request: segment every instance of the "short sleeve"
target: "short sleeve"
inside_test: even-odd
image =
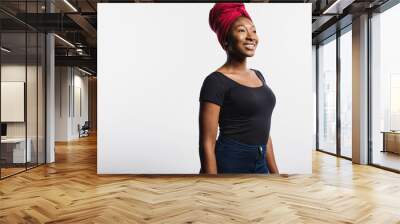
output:
[[[210,102],[222,106],[224,99],[225,93],[225,89],[224,89],[220,79],[216,76],[217,75],[213,73],[208,76],[205,79],[203,83],[201,88],[199,102],[205,101]]]

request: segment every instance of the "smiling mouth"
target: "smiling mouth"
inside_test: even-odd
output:
[[[251,50],[255,50],[255,44],[244,44],[245,48]]]

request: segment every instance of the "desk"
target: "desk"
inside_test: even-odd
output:
[[[27,145],[26,155],[25,152],[25,138],[7,138],[5,139],[1,139],[2,150],[1,154],[4,160],[5,158],[7,164],[8,163],[20,163],[31,162],[31,145],[32,143],[30,138],[27,139],[28,144]]]
[[[400,154],[400,132],[384,131],[380,133],[383,133],[383,152],[390,152]]]

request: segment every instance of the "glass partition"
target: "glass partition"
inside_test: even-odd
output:
[[[6,14],[0,11],[0,45],[1,49],[0,60],[0,91],[1,95],[0,100],[1,141],[0,148],[0,177],[1,179],[37,166],[37,165],[45,163],[45,69],[45,64],[46,56],[45,47],[46,43],[45,34],[33,27],[13,17],[12,14]],[[17,16],[21,16],[24,13],[44,13],[44,1],[1,1],[0,6],[9,9],[14,9]]]
[[[27,150],[31,150],[31,157],[30,162],[26,164],[28,168],[34,167],[38,165],[39,156],[38,152],[39,148],[39,143],[38,145],[39,138],[38,134],[39,130],[38,118],[39,114],[39,101],[38,103],[39,95],[39,61],[40,57],[39,44],[40,46],[39,32],[35,29],[27,27],[26,32],[27,30],[27,103],[27,145],[28,143]],[[38,1],[27,2],[26,12],[33,14],[42,12],[41,5]],[[37,17],[32,17],[31,22],[35,24],[39,22]]]
[[[39,165],[45,163],[46,156],[45,153],[45,111],[45,98],[46,100],[45,92],[46,94],[45,87],[46,87],[45,80],[46,82],[45,75],[45,69],[46,61],[45,63],[46,58],[45,45],[46,43],[45,34],[41,33],[38,33],[38,62],[37,67],[38,71],[37,82],[37,87],[38,93],[37,99],[38,103],[37,108],[37,126],[38,130],[37,137],[37,142],[38,152],[37,161]]]
[[[400,171],[400,64],[398,60],[400,57],[400,34],[397,29],[400,19],[400,6],[399,4],[382,13],[373,15],[371,19],[372,59],[371,86],[371,125],[372,149],[371,160],[372,164],[395,170]]]
[[[26,162],[31,162],[31,150],[27,150],[26,137],[26,101],[26,77],[27,73],[26,58],[27,54],[26,41],[26,32],[6,33],[1,34],[1,82],[1,123],[2,127],[1,148],[1,154],[2,168],[1,172],[2,178],[26,170]]]
[[[341,129],[340,134],[341,144],[340,151],[341,155],[348,158],[352,158],[352,38],[351,25],[347,32],[343,33],[340,37],[340,120],[341,124],[340,127]]]
[[[30,159],[27,164],[28,169],[37,165],[37,159],[38,155],[37,151],[38,149],[37,138],[38,126],[37,122],[38,112],[37,102],[38,94],[37,82],[38,78],[38,65],[37,67],[38,59],[38,52],[37,45],[38,37],[36,32],[28,32],[27,35],[27,79],[26,83],[27,87],[27,97],[26,101],[27,107],[26,106],[27,114],[27,150],[30,151]]]
[[[318,146],[320,150],[336,154],[336,84],[336,37],[334,36],[324,43],[320,44],[318,48],[318,111],[319,122],[318,123]]]

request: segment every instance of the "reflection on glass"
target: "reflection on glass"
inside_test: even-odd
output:
[[[37,32],[27,32],[27,54],[28,52],[27,59],[27,109],[27,142],[31,152],[30,155],[31,158],[27,164],[28,169],[37,165],[37,118],[37,81],[38,77],[37,62]]]
[[[350,29],[350,31],[340,36],[340,62],[341,66],[340,95],[340,108],[341,112],[340,116],[341,124],[341,155],[347,157],[352,158],[352,34]]]
[[[323,45],[320,45],[318,49],[318,61],[319,65],[318,90],[319,98],[318,96],[319,126],[319,135],[318,139],[319,143],[319,149],[332,153],[336,153],[336,41],[334,38],[333,40]]]
[[[390,9],[380,14],[376,14],[372,19],[372,68],[372,108],[371,114],[372,122],[372,163],[393,169],[400,170],[400,90],[400,64],[398,60],[400,57],[400,34],[396,28],[400,20],[400,5],[396,5]]]
[[[38,155],[37,159],[39,164],[45,163],[45,80],[45,56],[46,58],[45,49],[45,35],[39,32],[38,39],[39,37],[38,44],[38,78],[37,76],[38,87],[37,85],[38,91],[38,134],[37,138],[38,140],[37,144],[38,150]]]
[[[397,131],[395,130],[400,130],[400,73],[398,74],[391,74],[390,79],[390,130]]]
[[[31,151],[31,155],[30,162],[27,163],[27,167],[30,168],[34,167],[38,165],[38,96],[39,98],[38,89],[38,78],[39,72],[38,68],[39,58],[38,54],[39,36],[36,30],[30,29],[28,27],[27,32],[27,103],[27,143]],[[27,1],[26,12],[29,13],[41,13],[43,5],[38,1]]]
[[[0,60],[1,70],[1,101],[1,129],[2,138],[0,146],[0,179],[46,162],[45,161],[45,60],[46,56],[45,49],[45,35],[39,31],[31,27],[27,26],[4,13],[0,12],[0,32],[1,56]],[[4,7],[12,10],[14,14],[22,15],[24,13],[45,13],[45,0],[34,1],[0,1],[0,7]]]
[[[5,130],[2,136],[1,145],[2,177],[8,176],[25,170],[26,162],[29,162],[31,157],[31,152],[29,146],[27,151],[26,136],[25,103],[26,79],[26,34],[21,32],[22,33],[1,33],[1,46],[9,51],[2,51],[1,64],[1,122]]]

